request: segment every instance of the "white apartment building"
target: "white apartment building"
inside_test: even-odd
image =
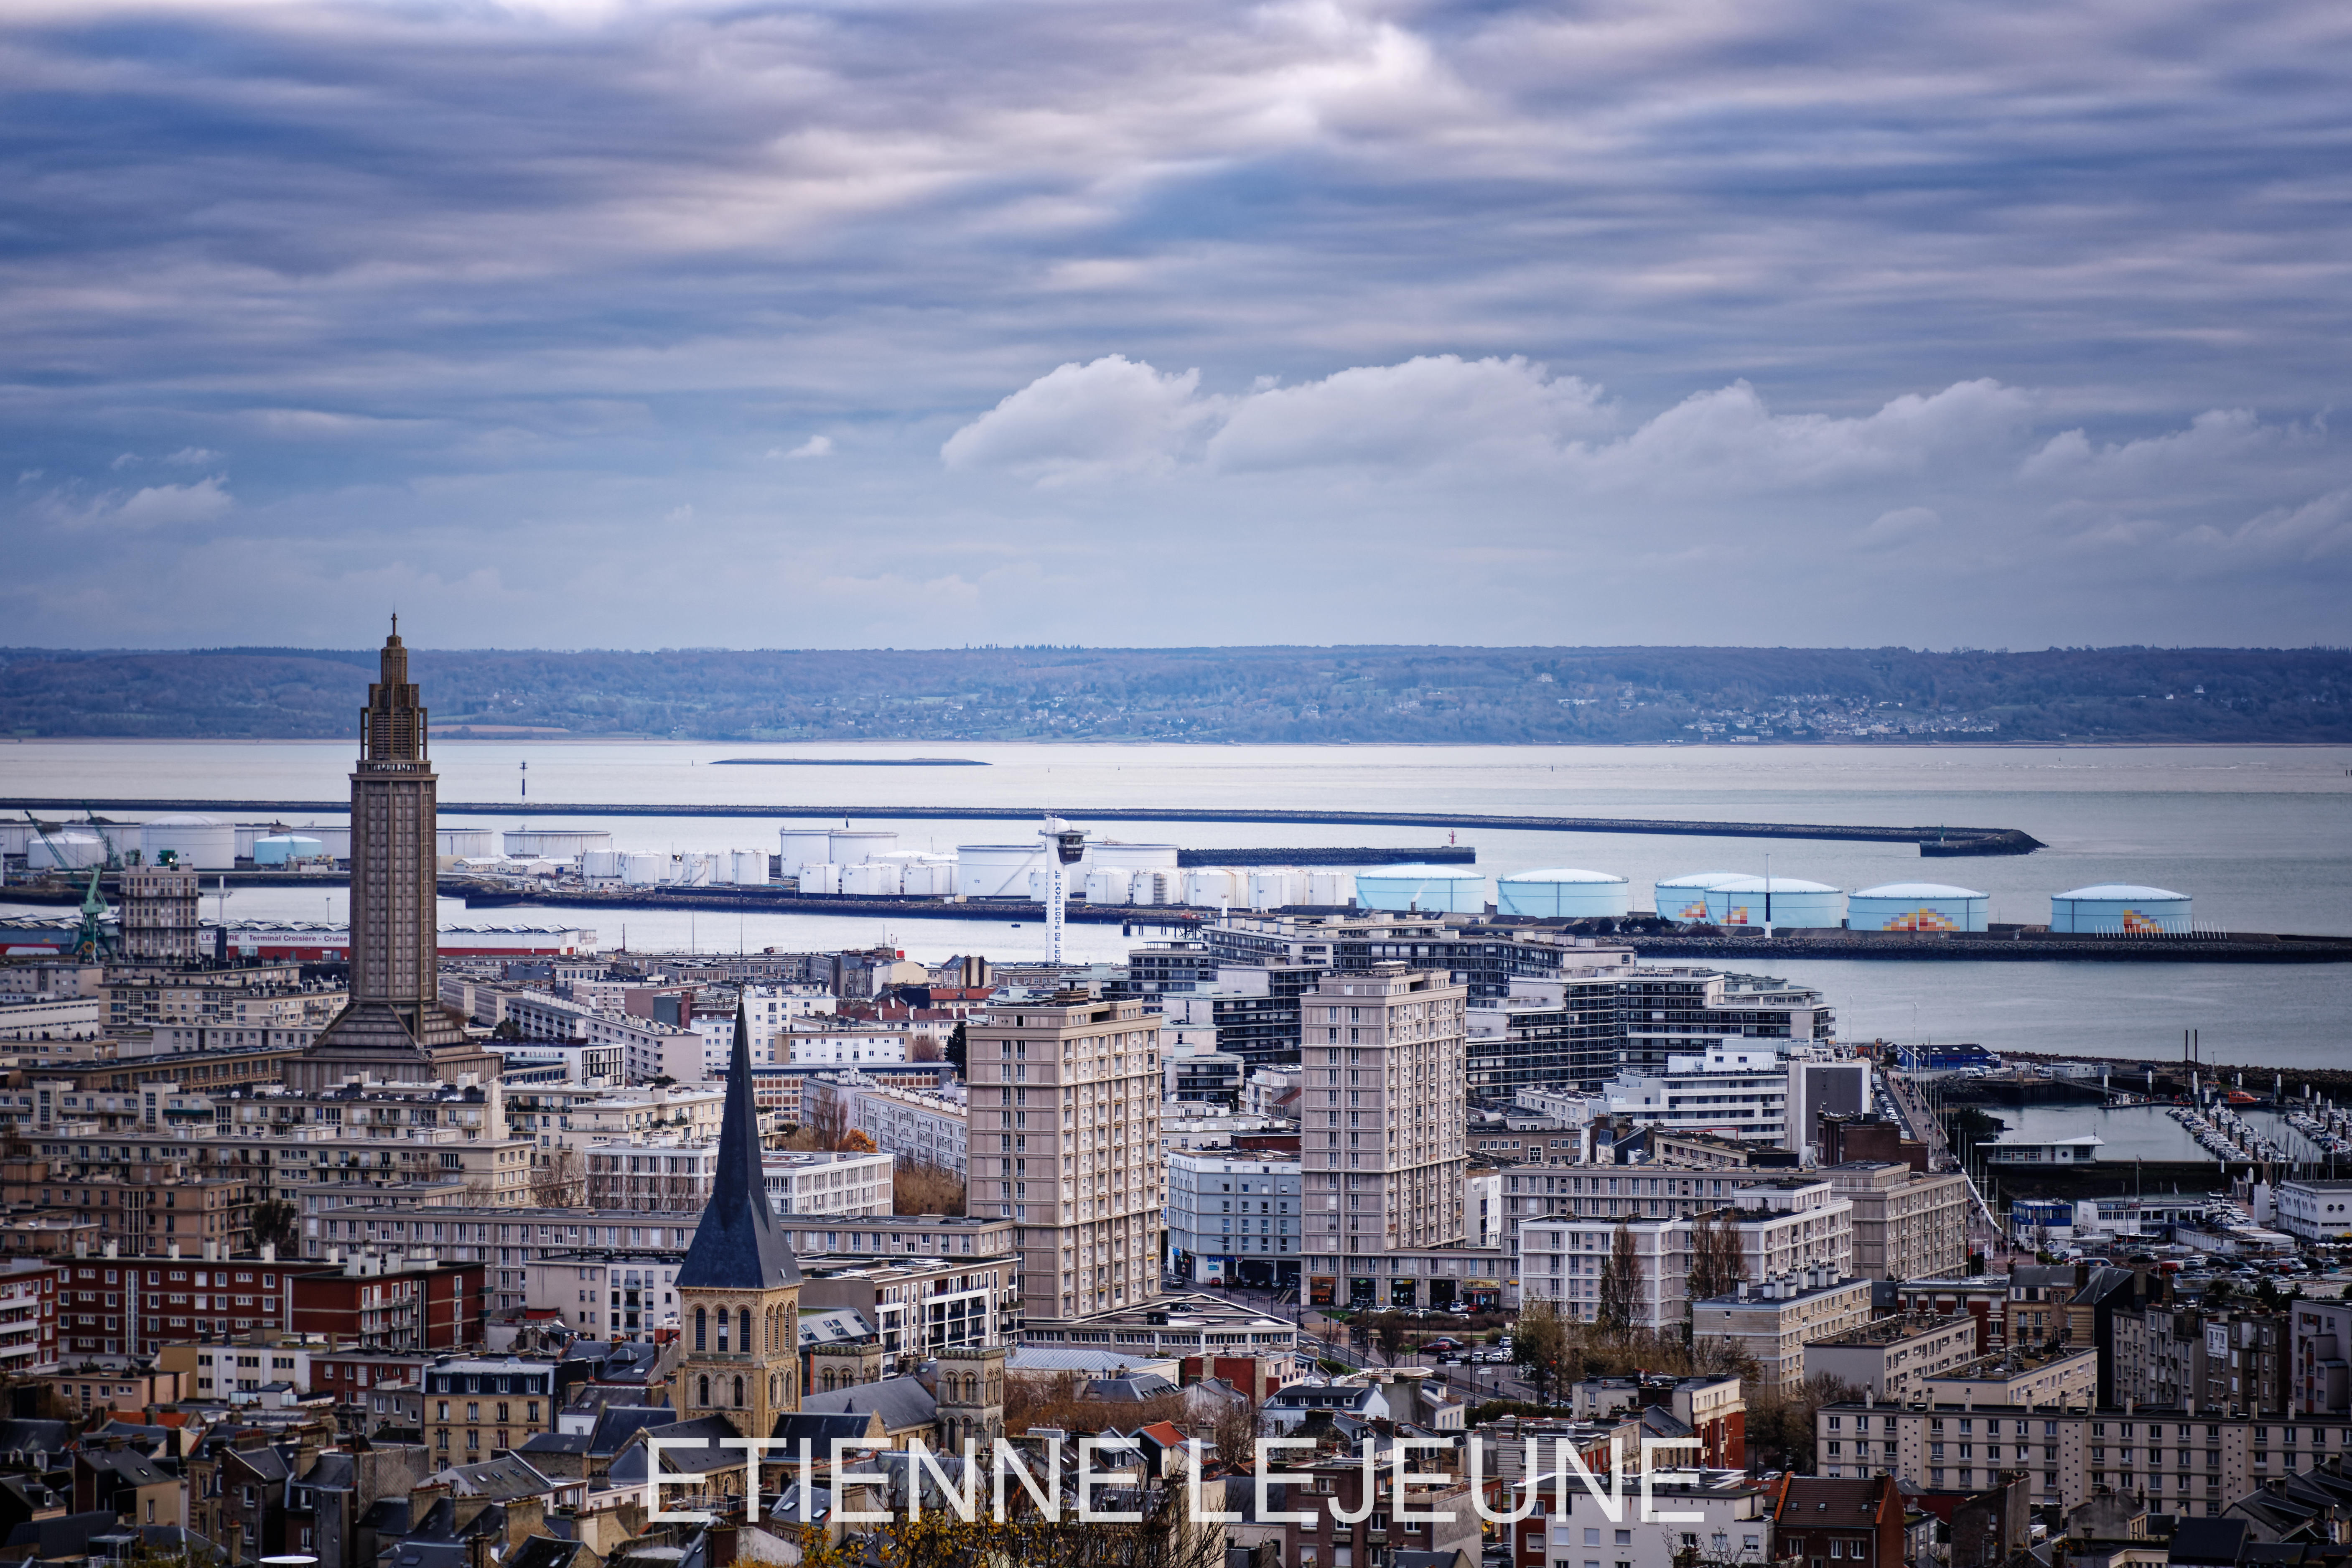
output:
[[[887,1215],[892,1213],[895,1157],[892,1153],[769,1152],[763,1155],[763,1173],[774,1211],[780,1215],[841,1216]]]
[[[702,1037],[692,1029],[617,1012],[599,1011],[583,1002],[533,990],[504,999],[505,1016],[515,1024],[524,1041],[580,1040],[591,1047],[620,1049],[621,1070],[616,1079],[638,1084],[666,1077],[677,1082],[703,1082],[714,1076]],[[724,1050],[715,1065],[724,1067]]]
[[[485,1041],[485,1047],[502,1059],[502,1079],[510,1083],[597,1085],[626,1082],[626,1048],[622,1043],[544,1039],[527,1041]]]
[[[1518,1258],[1522,1300],[1541,1297],[1554,1300],[1563,1315],[1591,1321],[1598,1312],[1601,1276],[1621,1224],[1631,1239],[1636,1269],[1634,1326],[1661,1329],[1683,1322],[1695,1228],[1706,1215],[1626,1215],[1616,1218],[1551,1215],[1526,1218],[1519,1232]],[[1852,1205],[1833,1194],[1827,1180],[1790,1176],[1737,1186],[1730,1208],[1713,1210],[1733,1226],[1743,1277],[1756,1281],[1812,1268],[1828,1268],[1842,1279],[1853,1271]],[[1658,1180],[1696,1180],[1679,1175]]]
[[[50,998],[0,1003],[0,1040],[63,1040],[97,1038],[105,1031],[101,1016],[106,1002],[94,997]]]
[[[1692,1560],[1760,1567],[1772,1562],[1773,1484],[1734,1470],[1668,1469],[1675,1450],[1659,1452],[1648,1489],[1658,1518],[1643,1523],[1638,1500],[1612,1518],[1577,1478],[1547,1468],[1531,1479],[1540,1497],[1529,1519],[1507,1528],[1517,1547],[1512,1560],[1526,1563],[1530,1552],[1540,1552],[1554,1568],[1675,1568]],[[1529,1479],[1515,1480],[1512,1508],[1525,1507]],[[1638,1466],[1638,1456],[1628,1455],[1628,1468]]]
[[[1816,1415],[1817,1473],[1832,1479],[1888,1474],[1925,1489],[1969,1491],[1994,1485],[2002,1471],[2025,1470],[2034,1503],[2072,1509],[2101,1491],[2142,1493],[2150,1510],[2210,1518],[2269,1481],[2315,1468],[2322,1459],[2352,1456],[2352,1426],[2289,1421],[2274,1416],[2191,1415],[2178,1410],[2087,1407],[2081,1402],[2004,1410],[1937,1403],[1903,1407],[1853,1404],[1824,1405]]]
[[[924,1165],[961,1173],[967,1173],[969,1110],[964,1089],[931,1091],[878,1084],[869,1079],[857,1087],[850,1106],[850,1124],[873,1139],[877,1149],[908,1164]]]
[[[1594,1098],[1596,1113],[1625,1116],[1678,1131],[1707,1131],[1746,1142],[1784,1146],[1788,1137],[1789,1065],[1771,1040],[1729,1042],[1700,1055],[1670,1056],[1663,1073],[1623,1073]]]
[[[724,1089],[698,1084],[636,1087],[536,1086],[509,1087],[504,1096],[509,1127],[542,1150],[585,1147],[597,1140],[663,1131],[681,1132],[692,1142],[717,1141],[724,1103]]]
[[[1501,1172],[1475,1168],[1465,1175],[1465,1246],[1482,1248],[1500,1248],[1504,1244],[1505,1226]]]
[[[550,1251],[520,1266],[525,1302],[530,1309],[557,1311],[566,1323],[594,1338],[652,1342],[657,1330],[677,1324],[675,1279],[683,1252],[593,1250]]]
[[[1454,984],[1447,972],[1415,970],[1392,961],[1364,971],[1330,974],[1302,996],[1302,1161],[1307,1224],[1302,1241],[1318,1273],[1355,1273],[1349,1256],[1459,1244],[1465,1233],[1463,1202],[1466,1130],[1465,1059],[1466,986]]]
[[[1866,1324],[1871,1318],[1872,1283],[1864,1278],[1841,1278],[1818,1266],[1791,1277],[1754,1281],[1743,1280],[1733,1293],[1691,1303],[1694,1342],[1718,1340],[1729,1342],[1756,1363],[1761,1385],[1791,1393],[1801,1387],[1806,1376],[1805,1345],[1808,1341],[1841,1334]]]
[[[1076,991],[998,1006],[969,1021],[967,1055],[971,1100],[970,1213],[1012,1218],[1021,1250],[1024,1312],[1031,1323],[1137,1306],[1158,1298],[1158,1234],[1165,1194],[1158,1129],[1161,1074],[1160,1021],[1136,1000],[1102,1000]]]
[[[780,1047],[789,1047],[789,1065],[811,1066],[904,1063],[909,1059],[909,1029],[903,1024],[882,1023],[818,1029],[796,1028],[779,1037]]]
[[[2352,1180],[2300,1179],[2282,1182],[2273,1190],[2274,1220],[2277,1227],[2305,1240],[2336,1240],[2352,1237]]]
[[[1168,1161],[1168,1268],[1192,1283],[1296,1284],[1299,1277],[1302,1174],[1300,1161],[1243,1152],[1210,1150],[1171,1153]]]

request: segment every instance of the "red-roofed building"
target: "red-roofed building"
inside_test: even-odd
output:
[[[1905,1504],[1894,1478],[1885,1475],[1860,1480],[1792,1475],[1784,1477],[1773,1510],[1773,1560],[1793,1560],[1799,1568],[1903,1568]]]

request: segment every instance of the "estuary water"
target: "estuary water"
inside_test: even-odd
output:
[[[916,743],[878,745],[444,741],[434,746],[444,800],[516,800],[512,814],[464,824],[605,826],[620,849],[775,848],[777,826],[821,814],[899,833],[907,849],[1028,840],[1023,822],[894,820],[893,805],[1011,806],[1063,812],[1083,826],[1087,806],[1379,810],[2021,827],[2051,847],[2028,857],[1927,860],[1906,845],[1482,831],[1465,836],[1487,877],[1542,867],[1580,867],[1628,876],[1640,908],[1654,879],[1703,870],[1772,871],[1853,889],[1895,880],[1950,881],[1988,892],[1994,921],[2044,921],[2052,892],[2108,880],[2151,884],[2192,895],[2199,924],[2241,930],[2352,934],[2352,748],[2084,747],[1432,747]],[[2183,1028],[2200,1028],[2206,1060],[2316,1066],[2352,1060],[2352,965],[2021,964],[1854,961],[1773,963],[1771,969],[1829,994],[1846,1037],[1969,1039],[1998,1048],[2177,1058]],[[336,798],[346,794],[351,742],[0,742],[0,795]],[[919,959],[977,951],[1004,960],[1043,956],[1043,928],[976,921],[628,912],[626,940],[633,949],[830,948],[889,939]],[[1106,837],[1194,847],[1437,844],[1440,829],[1120,822]],[[555,816],[560,801],[759,804],[775,813],[757,819]],[[231,918],[343,918],[341,892],[268,889],[231,894]],[[968,757],[984,767],[719,766],[739,757]],[[620,917],[564,911],[467,911],[451,906],[448,924],[595,920],[606,946],[621,942]],[[1114,959],[1135,944],[1114,926],[1071,925],[1065,948],[1076,959]],[[537,812],[518,799],[524,763]]]

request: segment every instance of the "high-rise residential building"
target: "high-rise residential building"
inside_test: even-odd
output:
[[[1045,1000],[1002,1005],[968,1025],[970,1213],[1013,1219],[1022,1256],[1024,1317],[1032,1323],[1133,1307],[1157,1297],[1163,1174],[1158,1124],[1161,1086],[1160,1022],[1136,999],[1103,999],[1067,990]]]
[[[329,1089],[356,1077],[413,1082],[472,1071],[487,1081],[499,1073],[498,1058],[468,1043],[463,1018],[440,1002],[437,973],[437,778],[429,763],[427,714],[410,673],[395,619],[360,721],[361,755],[351,776],[350,1001],[300,1060],[288,1065],[287,1084],[296,1089]]]
[[[1454,1244],[1464,1239],[1463,1181],[1465,1165],[1465,1010],[1468,991],[1447,973],[1391,962],[1330,975],[1302,997],[1302,1174],[1306,1227],[1301,1243],[1316,1268],[1347,1268],[1346,1257]]]
[[[121,874],[119,920],[121,955],[126,962],[194,964],[200,957],[198,872],[194,868],[174,866],[129,867]]]

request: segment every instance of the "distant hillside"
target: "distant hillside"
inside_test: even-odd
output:
[[[1363,647],[1157,649],[1003,648],[923,651],[416,651],[412,658],[439,734],[536,732],[751,741],[1123,739],[1325,742],[1650,742],[1754,736],[1777,742],[2352,742],[2352,651],[2115,648],[1936,654],[1897,649]],[[252,647],[173,651],[0,650],[0,733],[26,737],[288,738],[350,736],[376,659],[374,652]]]

